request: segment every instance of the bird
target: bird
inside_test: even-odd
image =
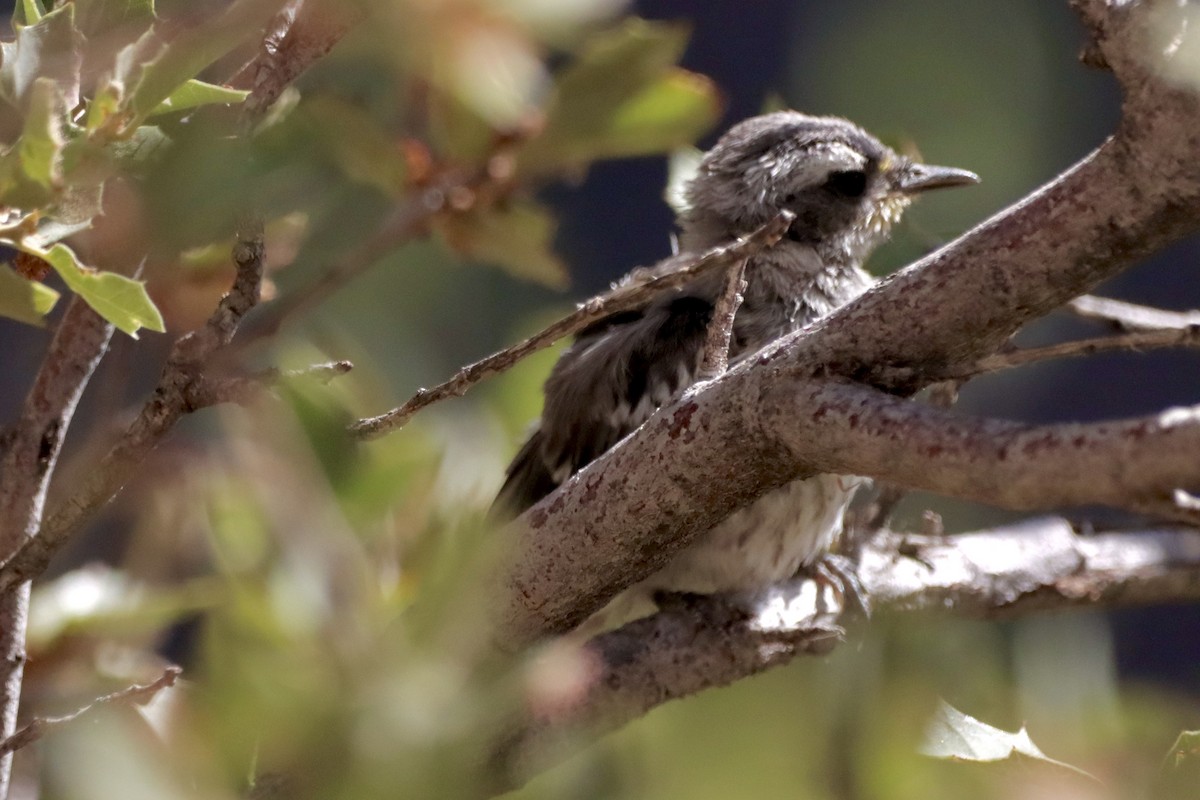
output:
[[[874,281],[862,265],[916,197],[929,190],[973,184],[980,179],[968,170],[929,165],[897,153],[848,119],[784,110],[753,117],[732,126],[703,157],[684,191],[685,206],[677,217],[680,257],[732,242],[788,210],[795,216],[780,241],[752,257],[745,267],[742,302],[733,320],[728,357],[731,366],[862,294]],[[726,277],[716,273],[700,277],[633,310],[612,314],[583,329],[560,357],[545,384],[542,416],[510,465],[492,509],[500,518],[511,518],[533,505],[677,398],[697,380],[705,337]],[[693,539],[660,570],[623,591],[585,625],[599,632],[656,611],[655,595],[732,593],[758,590],[821,564],[841,533],[844,512],[863,478],[819,473],[771,491]]]

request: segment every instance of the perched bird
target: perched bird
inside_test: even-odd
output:
[[[786,208],[796,215],[784,238],[748,261],[744,297],[733,323],[729,355],[731,365],[860,295],[873,281],[861,266],[917,194],[931,189],[975,183],[979,178],[966,170],[923,165],[896,153],[848,120],[781,111],[748,119],[732,127],[703,158],[685,193],[687,207],[678,220],[682,254],[697,253],[755,230]],[[513,461],[495,504],[500,512],[515,516],[549,493],[647,420],[658,408],[678,398],[697,378],[705,335],[725,277],[718,274],[700,278],[635,310],[610,316],[583,330],[557,363],[545,385],[545,403],[540,423]],[[755,589],[789,577],[827,555],[841,531],[843,513],[861,479],[827,474],[796,481],[767,494],[696,538],[662,569],[626,591],[601,612],[607,626],[653,612],[652,597],[656,591],[707,593]]]

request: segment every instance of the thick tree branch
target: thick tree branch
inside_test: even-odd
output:
[[[788,212],[781,212],[777,217],[747,236],[727,245],[715,247],[699,255],[682,255],[669,260],[659,269],[638,271],[631,276],[631,280],[585,302],[574,311],[525,340],[461,369],[448,380],[430,389],[422,389],[403,405],[379,416],[360,420],[350,427],[351,432],[362,439],[376,438],[403,427],[416,413],[439,401],[464,394],[479,381],[510,368],[519,361],[581,330],[607,316],[638,308],[661,293],[674,289],[708,272],[744,263],[748,257],[777,242],[795,216]],[[741,270],[732,270],[740,283]],[[725,346],[728,350],[728,329],[725,330]]]
[[[859,384],[781,382],[768,390],[760,406],[763,431],[785,447],[796,462],[819,472],[870,475],[897,485],[1023,510],[1095,504],[1139,509],[1144,502],[1171,498],[1177,488],[1200,485],[1200,406],[1172,409],[1147,417],[1091,424],[1035,425],[970,417],[931,406],[909,402]],[[1195,522],[1195,512],[1179,508],[1173,516],[1184,522]]]
[[[866,546],[859,575],[880,614],[927,612],[979,618],[1008,618],[1078,607],[1111,608],[1200,600],[1200,532],[1189,530],[1145,530],[1078,536],[1065,520],[1047,517],[1007,528],[955,536],[930,538],[886,532]],[[710,688],[723,686],[804,655],[825,655],[841,640],[840,631],[814,615],[812,582],[802,578],[744,597],[690,597],[687,602],[591,640],[584,650],[591,664],[589,686],[569,707],[557,706],[552,715],[536,715],[512,731],[497,751],[496,764],[508,789],[592,738],[636,719],[660,704]]]
[[[788,481],[813,473],[816,463],[802,463],[758,412],[762,399],[783,386],[793,394],[809,380],[835,374],[900,394],[911,393],[996,351],[1021,325],[1062,305],[1151,252],[1200,229],[1200,99],[1156,80],[1141,59],[1145,4],[1126,3],[1097,14],[1103,29],[1098,45],[1127,89],[1123,120],[1115,136],[1054,182],[918,263],[888,278],[862,297],[664,409],[640,429],[523,515],[513,530],[515,548],[510,573],[494,597],[500,637],[509,645],[570,628],[621,588],[660,568],[678,548],[732,511]],[[1006,485],[959,487],[978,499],[1033,507],[1064,502],[1102,502],[1127,497],[1080,486],[1083,471],[1075,464],[1044,481],[1076,488],[1019,497]],[[1082,450],[1123,452],[1140,429],[1174,449],[1193,435],[1191,414],[1180,431],[1167,431],[1166,420],[1137,422],[1103,446],[1086,430]],[[1195,472],[1157,470],[1158,485],[1122,474],[1122,464],[1108,462],[1092,485],[1169,494]],[[1008,433],[1037,453],[1041,434],[1067,449],[1066,429]],[[867,466],[873,456],[848,449],[824,464]],[[917,486],[926,461],[911,456],[908,475],[886,474]],[[994,449],[991,465],[1016,451]],[[806,405],[792,404],[792,413],[802,413]],[[943,473],[943,489],[955,482]]]
[[[107,348],[114,329],[76,295],[63,316],[15,425],[8,431],[0,465],[0,552],[6,557],[29,544],[42,522],[47,489],[68,427],[84,388]],[[29,598],[28,576],[19,576],[0,591],[0,740],[11,736],[15,728],[25,661],[25,638]],[[0,797],[6,797],[11,773],[11,752],[0,755]]]

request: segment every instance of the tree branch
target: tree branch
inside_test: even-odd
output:
[[[960,380],[989,373],[1053,359],[1084,356],[1108,352],[1200,346],[1200,325],[1190,327],[1138,330],[1116,335],[1064,342],[1046,346],[1007,350],[982,358],[955,377]]]
[[[888,278],[856,300],[663,409],[637,431],[524,514],[512,529],[513,555],[508,576],[492,597],[501,640],[508,646],[571,628],[622,588],[662,567],[689,539],[770,490],[821,468],[870,475],[873,461],[883,476],[912,487],[929,483],[921,477],[934,453],[907,455],[907,474],[853,447],[821,454],[778,439],[780,419],[761,416],[763,398],[775,391],[775,409],[799,416],[816,408],[794,398],[806,381],[838,375],[897,394],[909,394],[996,351],[1021,325],[1059,307],[1153,251],[1200,228],[1200,99],[1159,82],[1140,64],[1144,3],[1127,3],[1103,13],[1103,35],[1098,44],[1126,88],[1123,120],[1115,136],[1057,180],[940,250]],[[957,480],[941,469],[938,489],[1026,509],[1066,502],[1121,502],[1134,491],[1167,495],[1196,476],[1195,467],[1171,456],[1169,470],[1153,467],[1163,453],[1138,448],[1138,430],[1179,453],[1193,440],[1195,427],[1190,411],[1179,430],[1170,432],[1167,418],[1135,421],[1106,438],[1101,426],[1082,430],[1082,446],[1072,446],[1074,428],[996,429],[1028,447],[1024,462],[1033,464],[1043,486],[1031,487],[1029,477],[1015,476],[1030,494],[980,475]],[[1127,476],[1123,461],[1103,462],[1098,476],[1085,475],[1076,462],[1050,476],[1031,457],[1037,453],[1120,454],[1131,447],[1155,477]],[[957,449],[960,463],[1000,467],[998,474],[1013,475],[1001,459],[1020,452],[996,447],[981,461]],[[808,385],[809,400],[844,389]],[[891,410],[918,420],[930,412],[897,407]],[[892,429],[897,451],[909,431],[899,426]],[[870,438],[846,439],[864,449]],[[843,414],[844,430],[858,421]],[[820,428],[807,419],[796,427]]]
[[[29,544],[42,522],[47,489],[67,430],[82,392],[107,348],[114,328],[100,317],[77,295],[68,305],[16,423],[8,432],[0,464],[0,552],[6,557]],[[0,738],[8,738],[15,729],[25,662],[25,638],[29,598],[28,576],[18,576],[0,592]],[[0,755],[0,797],[6,797],[11,773],[11,753]]]
[[[1075,299],[1068,304],[1068,308],[1080,317],[1109,323],[1120,330],[1131,331],[1157,331],[1185,329],[1200,326],[1200,311],[1170,311],[1097,296],[1086,295]]]
[[[919,612],[983,618],[1011,618],[1078,607],[1115,608],[1200,600],[1200,531],[1171,529],[1126,531],[1079,537],[1065,519],[1043,518],[1004,528],[955,536],[930,538],[885,532],[866,546],[858,574],[880,615]],[[597,736],[620,727],[668,701],[730,683],[806,655],[826,655],[841,639],[841,631],[814,614],[812,581],[798,579],[745,596],[690,596],[687,602],[595,638],[584,646],[590,680],[572,704],[527,718],[506,736],[492,763],[502,777],[499,789],[512,788]],[[915,551],[919,559],[900,554]]]
[[[119,691],[105,695],[70,713],[59,717],[35,718],[12,735],[0,741],[0,754],[7,755],[31,744],[44,736],[49,731],[74,721],[88,713],[106,705],[129,703],[143,705],[149,702],[162,690],[174,686],[178,677],[182,674],[182,669],[176,666],[167,667],[161,676],[149,684],[135,684]]]
[[[324,0],[295,0],[277,15],[264,38],[258,55],[229,82],[234,88],[249,89],[251,93],[244,102],[242,111],[244,125],[249,126],[258,121],[289,85],[315,62],[327,54],[365,15],[358,3],[329,3]]]
[[[262,277],[263,248],[260,228],[241,231],[233,250],[236,272],[234,283],[203,328],[185,335],[175,342],[153,395],[124,434],[89,473],[76,493],[50,512],[35,536],[31,535],[0,566],[0,592],[6,592],[42,573],[53,556],[94,512],[113,498],[148,454],[183,415],[197,409],[190,394],[203,378],[205,368],[214,356],[229,345],[243,317],[258,301]]]
[[[783,235],[794,216],[786,211],[747,236],[727,245],[715,247],[699,255],[685,254],[672,258],[658,268],[635,271],[630,282],[618,285],[608,292],[588,300],[571,313],[529,338],[459,370],[453,377],[431,389],[421,389],[402,406],[379,416],[360,420],[351,426],[350,432],[363,439],[376,438],[403,427],[416,413],[439,401],[464,394],[474,385],[485,378],[509,369],[517,362],[565,337],[575,334],[604,317],[640,307],[663,292],[676,288],[708,272],[737,265],[751,256],[772,245]],[[728,350],[728,330],[724,338]]]
[[[728,356],[735,315],[743,300],[743,293],[746,288],[745,274],[748,258],[742,258],[732,264],[728,269],[725,281],[713,310],[713,316],[706,333],[701,364],[697,374],[697,382],[709,380],[722,374],[728,369]]]

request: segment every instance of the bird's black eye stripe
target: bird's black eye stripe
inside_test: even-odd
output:
[[[859,198],[865,193],[867,182],[867,174],[863,171],[852,170],[848,171],[838,171],[830,174],[825,184],[825,188],[832,193],[844,198]]]

